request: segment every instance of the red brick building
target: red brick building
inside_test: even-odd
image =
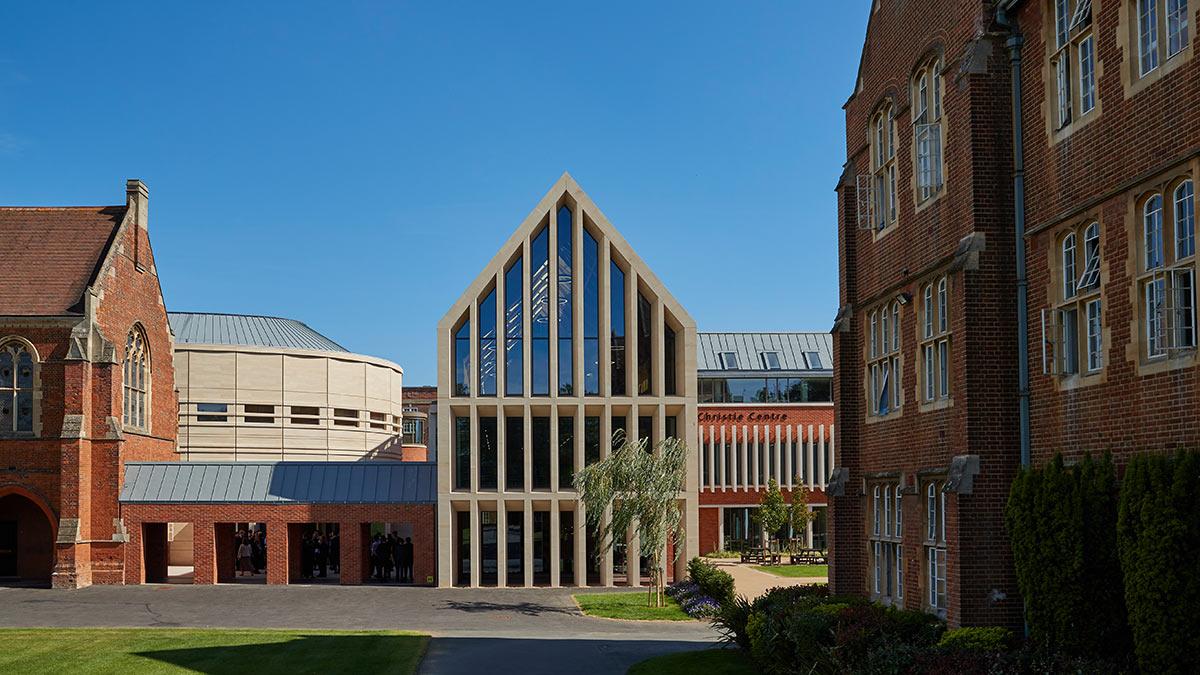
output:
[[[1057,0],[916,4],[879,0],[872,7],[857,83],[846,105],[847,165],[838,186],[841,309],[834,330],[840,465],[831,481],[833,588],[945,615],[951,624],[1020,624],[1021,610],[1002,520],[1011,477],[1023,461],[1041,463],[1061,450],[1070,458],[1111,449],[1121,465],[1130,454],[1197,444],[1189,413],[1196,407],[1194,192],[1200,145],[1200,117],[1193,110],[1199,85],[1192,57],[1198,3],[1194,0]]]
[[[124,577],[123,545],[128,535],[117,503],[124,461],[173,459],[177,424],[172,357],[172,342],[148,233],[148,191],[141,181],[129,180],[124,205],[95,207],[0,207],[0,258],[5,282],[0,285],[0,576],[52,581],[56,587],[79,587],[97,583],[121,583]]]
[[[801,486],[808,491],[808,503],[818,515],[805,530],[789,533],[810,548],[826,549],[826,503],[824,488],[833,464],[832,344],[828,333],[697,333],[698,414],[700,479],[699,496],[700,553],[735,549],[762,543],[762,532],[753,522],[753,515],[766,492],[769,479],[774,478],[789,504]]]

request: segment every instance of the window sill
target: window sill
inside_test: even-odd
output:
[[[904,409],[901,407],[884,415],[872,414],[867,414],[865,421],[868,425],[887,421],[900,418],[903,416]]]
[[[1049,124],[1050,145],[1055,145],[1071,136],[1085,127],[1100,116],[1101,112],[1101,104],[1098,99],[1094,108],[1088,112],[1073,120],[1066,125],[1056,129]]]
[[[943,198],[947,191],[945,181],[942,186],[931,196],[921,201],[918,196],[914,193],[914,212],[919,213],[935,204]]]
[[[16,432],[0,432],[0,440],[31,440],[39,438],[33,431],[18,431]]]
[[[1194,367],[1197,363],[1197,348],[1179,349],[1174,356],[1169,355],[1152,359],[1142,359],[1138,365],[1137,372],[1138,376],[1148,376],[1175,370]]]
[[[932,401],[921,403],[918,408],[919,412],[925,413],[948,409],[954,407],[954,399],[952,395],[947,397],[936,399]]]

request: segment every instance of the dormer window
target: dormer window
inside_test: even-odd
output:
[[[726,370],[738,370],[740,367],[736,352],[720,352],[720,357],[722,368]]]
[[[810,370],[824,370],[822,361],[819,352],[812,351],[810,352],[805,352],[805,356]]]
[[[781,368],[779,354],[778,352],[762,352],[761,355],[762,365],[764,370],[780,370]]]

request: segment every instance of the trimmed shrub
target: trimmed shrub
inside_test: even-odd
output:
[[[1088,456],[1072,468],[1065,468],[1061,456],[1056,456],[1047,466],[1020,471],[1012,485],[1005,515],[1013,553],[1018,584],[1024,601],[1031,641],[1036,648],[1074,655],[1119,655],[1128,651],[1129,645],[1115,532],[1118,502],[1114,468],[1109,455],[1098,461]]]
[[[1122,489],[1117,529],[1125,596],[1137,662],[1142,672],[1181,673],[1200,671],[1200,591],[1200,575],[1197,562],[1200,558],[1200,454],[1190,450],[1171,456],[1140,456],[1133,458],[1127,468]]]
[[[732,601],[734,597],[734,581],[732,576],[703,559],[697,557],[690,560],[688,564],[688,571],[690,579],[699,586],[700,592],[712,598],[722,605]]]
[[[985,653],[1003,652],[1009,648],[1013,641],[1013,634],[1008,629],[1001,627],[963,627],[946,631],[938,642],[938,647],[943,650],[950,651],[963,651]]]

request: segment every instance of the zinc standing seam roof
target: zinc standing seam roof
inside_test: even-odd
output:
[[[126,462],[125,481],[120,494],[121,503],[248,503],[271,504],[301,503],[314,504],[379,504],[384,503],[433,504],[437,501],[436,464],[429,462]]]
[[[234,345],[341,352],[349,352],[345,348],[299,321],[291,319],[262,316],[227,314],[168,312],[168,318],[177,344]]]
[[[801,371],[816,373],[832,373],[833,366],[832,337],[829,333],[805,332],[781,333],[708,333],[702,332],[697,334],[697,370],[702,374],[708,371],[718,371],[724,373],[752,371],[757,372]],[[780,366],[778,370],[764,371],[761,356],[762,352],[775,352],[779,354]],[[736,352],[740,368],[735,371],[725,370],[719,355],[723,352]],[[820,359],[820,368],[808,363],[805,352],[816,352]]]

